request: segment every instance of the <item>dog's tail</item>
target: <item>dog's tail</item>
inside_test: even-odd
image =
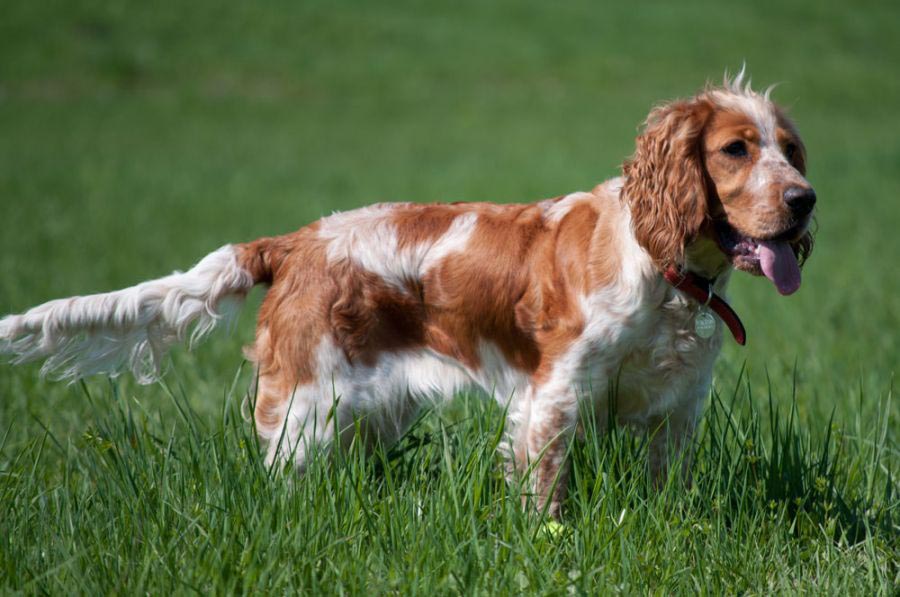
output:
[[[149,383],[159,378],[164,358],[171,346],[189,337],[192,345],[207,335],[220,323],[236,311],[250,289],[258,283],[271,281],[270,239],[262,239],[250,243],[224,246],[205,257],[191,269],[114,292],[56,300],[35,307],[20,315],[10,315],[0,320],[0,354],[10,355],[16,364],[45,359],[41,374],[71,381],[93,374],[104,373],[113,376],[130,369],[140,383]]]

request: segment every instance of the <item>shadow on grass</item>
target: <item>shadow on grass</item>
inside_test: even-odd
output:
[[[574,472],[569,505],[583,511],[612,494],[620,498],[616,507],[633,508],[646,501],[670,504],[675,501],[695,515],[713,514],[727,525],[738,527],[748,519],[776,519],[788,525],[795,537],[824,532],[836,543],[853,545],[875,535],[894,543],[898,538],[896,460],[890,463],[891,448],[888,441],[888,421],[891,392],[880,412],[881,418],[870,427],[847,434],[831,419],[816,441],[813,434],[798,423],[796,387],[780,396],[770,384],[766,404],[767,416],[755,406],[749,382],[742,385],[743,372],[732,394],[727,399],[714,389],[697,433],[688,482],[678,473],[667,480],[663,488],[654,488],[647,472],[648,439],[619,426],[604,432],[589,424],[573,449]],[[676,459],[671,469],[679,473],[681,460]]]

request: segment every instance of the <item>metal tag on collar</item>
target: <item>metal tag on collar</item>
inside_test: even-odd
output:
[[[709,283],[708,295],[705,303],[699,307],[695,317],[694,325],[694,329],[697,336],[703,339],[708,339],[714,334],[717,324],[716,319],[708,307],[713,296],[713,292],[712,283]]]

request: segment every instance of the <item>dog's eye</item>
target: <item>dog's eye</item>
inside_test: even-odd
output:
[[[797,146],[793,143],[789,143],[785,146],[784,151],[785,156],[789,161],[793,161],[795,155],[797,150]]]
[[[731,143],[720,150],[726,154],[733,157],[743,157],[747,155],[747,147],[744,141],[737,140]]]

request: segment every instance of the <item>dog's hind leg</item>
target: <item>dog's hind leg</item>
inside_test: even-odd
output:
[[[329,448],[334,439],[340,404],[338,400],[326,401],[319,391],[318,384],[307,384],[286,392],[273,392],[260,381],[254,415],[257,432],[266,447],[266,463],[270,465],[277,463],[291,463],[300,473],[304,470],[311,452],[321,448]]]
[[[260,374],[258,381],[254,416],[258,433],[267,446],[267,463],[290,462],[302,473],[312,452],[331,452],[337,441],[341,448],[349,448],[355,440],[362,442],[363,449],[371,450],[378,442],[387,447],[400,438],[417,416],[420,404],[406,388],[402,366],[395,372],[385,362],[378,367],[351,364],[332,340],[324,338],[315,353],[316,375],[312,380],[290,388],[283,383],[282,376]]]

